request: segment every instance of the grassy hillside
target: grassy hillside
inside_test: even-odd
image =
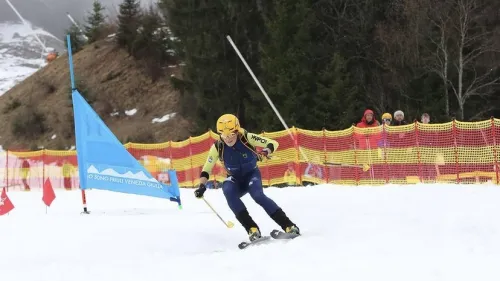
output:
[[[179,93],[172,88],[168,78],[173,74],[177,75],[179,70],[175,68],[166,69],[165,76],[155,83],[145,74],[140,62],[135,60],[113,42],[108,42],[103,40],[87,46],[73,56],[77,87],[108,126],[123,143],[128,142],[154,143],[172,140],[181,140],[189,137],[190,123],[179,114]],[[49,149],[67,149],[74,145],[74,130],[69,71],[67,56],[63,55],[0,97],[0,122],[3,126],[0,132],[0,144],[6,149],[37,149],[41,147]],[[152,123],[153,118],[159,118],[172,113],[177,113],[168,122]],[[125,115],[125,111],[134,109],[138,111],[132,116]]]

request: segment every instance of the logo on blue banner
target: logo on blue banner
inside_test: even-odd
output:
[[[147,169],[138,162],[125,148],[97,114],[76,89],[72,94],[74,113],[76,140],[76,147],[81,189],[85,189],[92,188],[132,194],[142,195],[169,199],[176,202],[180,205],[180,193],[176,174],[174,170],[168,170],[170,185],[161,183],[151,175]]]

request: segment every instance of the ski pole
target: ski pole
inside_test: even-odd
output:
[[[210,208],[218,217],[227,227],[228,228],[232,228],[234,225],[234,223],[230,221],[225,222],[225,221],[209,203],[203,196],[202,198],[203,200]]]

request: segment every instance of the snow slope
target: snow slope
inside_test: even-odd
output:
[[[0,272],[2,280],[31,281],[98,281],[215,280],[219,281],[272,280],[400,281],[467,280],[500,280],[500,188],[496,186],[422,185],[410,186],[354,187],[324,185],[311,187],[271,188],[266,190],[267,194],[276,200],[301,228],[303,236],[291,241],[278,241],[240,251],[236,245],[247,236],[234,219],[226,205],[221,190],[207,190],[206,197],[226,220],[233,220],[237,225],[232,229],[227,229],[201,200],[193,199],[193,190],[182,190],[184,209],[179,211],[174,203],[159,199],[94,190],[86,194],[91,215],[81,215],[80,191],[55,191],[58,197],[46,215],[40,192],[27,192],[12,191],[8,193],[16,208],[7,216],[0,217]],[[246,195],[243,200],[262,229],[267,232],[276,226],[262,210]]]
[[[32,74],[40,68],[46,65],[45,58],[46,53],[41,46],[33,34],[37,34],[42,42],[48,47],[52,48],[60,52],[64,51],[63,42],[49,33],[39,28],[26,26],[19,22],[2,22],[0,25],[0,95],[4,94],[8,90]]]

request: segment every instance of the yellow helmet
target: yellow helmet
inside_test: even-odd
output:
[[[384,113],[382,116],[383,121],[385,119],[392,119],[392,115],[389,113]]]
[[[240,126],[238,118],[234,115],[230,114],[223,114],[217,121],[217,131],[221,136],[226,137],[233,133],[235,133],[239,131],[240,130]]]

